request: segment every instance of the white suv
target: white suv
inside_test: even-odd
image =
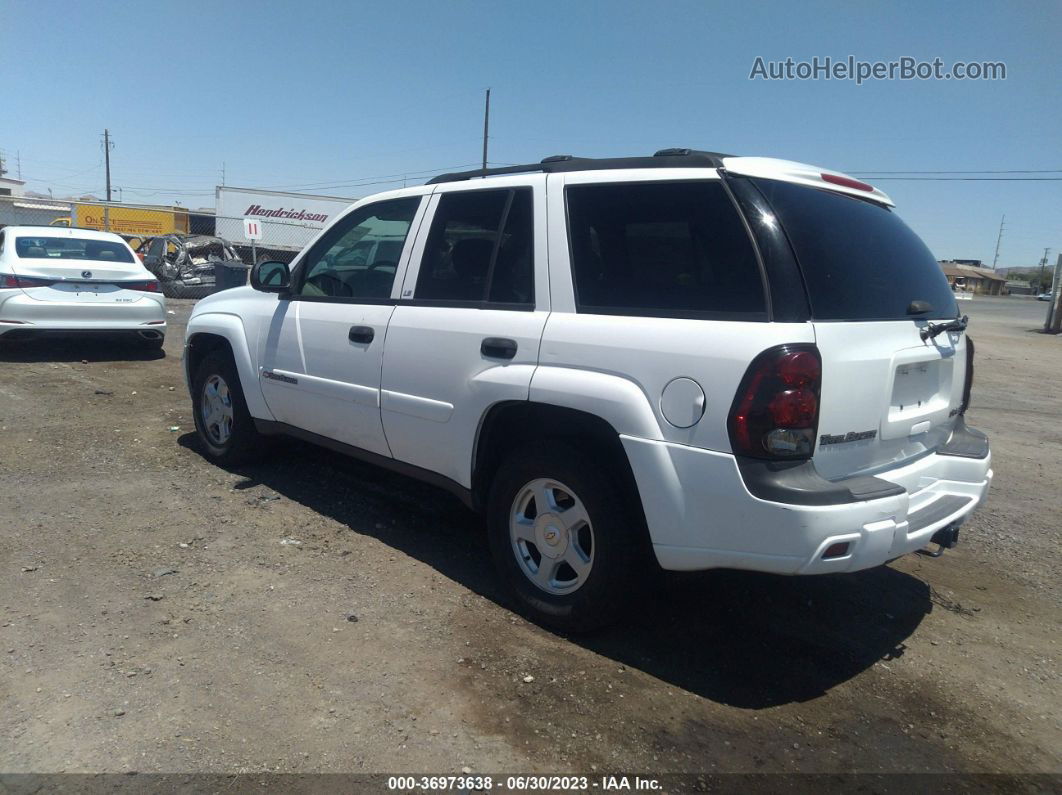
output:
[[[257,453],[261,434],[289,434],[443,485],[485,514],[496,567],[526,609],[547,623],[569,630],[590,629],[616,616],[652,558],[667,570],[737,568],[789,574],[844,572],[876,566],[935,541],[942,549],[955,543],[958,527],[985,497],[992,475],[987,438],[964,424],[974,353],[948,283],[928,249],[893,212],[888,196],[843,174],[797,163],[667,149],[652,157],[609,159],[546,158],[541,164],[456,174],[361,200],[319,234],[290,266],[264,262],[253,269],[250,284],[199,301],[188,324],[185,363],[198,434],[208,457],[227,466]]]

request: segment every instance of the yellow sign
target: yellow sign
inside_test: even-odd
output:
[[[75,226],[126,235],[149,236],[188,232],[188,212],[160,210],[133,207],[92,205],[78,203],[76,207]]]

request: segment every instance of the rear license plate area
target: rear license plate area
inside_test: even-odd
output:
[[[941,397],[940,361],[907,363],[896,367],[889,410],[890,420],[918,416],[939,407]]]

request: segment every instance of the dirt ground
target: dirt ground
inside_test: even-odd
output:
[[[665,579],[625,625],[589,638],[562,638],[513,614],[495,584],[481,525],[459,502],[441,491],[306,445],[284,442],[266,463],[230,472],[211,466],[197,453],[181,366],[183,328],[193,302],[176,300],[164,357],[101,342],[24,344],[0,352],[0,772],[462,772],[911,772],[1062,773],[1059,520],[1062,503],[1062,339],[1033,333],[1043,322],[1044,303],[982,297],[966,305],[978,354],[971,423],[991,434],[996,480],[988,504],[964,527],[960,546],[937,560],[911,555],[883,568],[850,575],[795,579],[720,571]]]

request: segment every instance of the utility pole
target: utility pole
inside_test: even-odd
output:
[[[17,170],[17,177],[20,181],[22,179],[20,150],[17,150],[16,154]]]
[[[225,186],[226,182],[226,165],[224,161],[223,161],[221,169],[221,186]]]
[[[1062,308],[1058,307],[1060,295],[1062,290],[1062,257],[1059,253],[1054,270],[1051,294],[1051,299],[1048,303],[1047,317],[1045,321],[1044,332],[1055,334],[1062,332]]]
[[[485,174],[487,169],[488,155],[489,111],[490,113],[490,88],[486,88],[486,93],[484,120],[483,143],[482,168]]]
[[[109,152],[110,154],[111,143],[109,137],[109,130],[105,128],[104,137],[105,167],[106,173],[106,199],[109,203],[111,200],[111,184],[110,163]]]
[[[110,231],[109,210],[109,206],[112,196],[110,162],[109,154],[112,144],[109,137],[109,130],[105,128],[103,145],[105,154],[106,194],[106,198],[107,204],[104,208],[104,231]]]
[[[1048,259],[1048,254],[1051,248],[1044,248],[1044,255],[1040,263],[1040,271],[1037,283],[1038,284],[1038,288],[1041,292],[1043,291],[1042,282],[1044,270]]]
[[[1005,214],[1002,217],[996,246],[992,269],[995,270],[998,261],[1002,236],[1004,228]]]
[[[7,172],[4,166],[4,160],[2,151],[0,151],[0,178]]]

